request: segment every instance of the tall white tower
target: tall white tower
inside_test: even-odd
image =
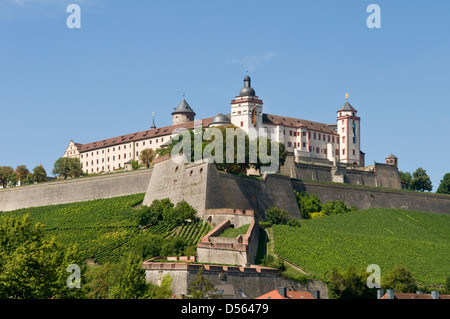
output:
[[[339,147],[339,152],[340,162],[349,164],[353,164],[357,166],[361,166],[360,141],[360,118],[356,114],[357,110],[352,107],[348,101],[348,92],[346,95],[346,102],[337,112],[337,129],[340,136]]]
[[[251,86],[251,80],[249,76],[244,76],[244,86],[241,90],[239,95],[235,99],[231,101],[231,123],[236,126],[239,127],[248,133],[250,128],[254,128],[258,130],[262,127],[262,118],[263,114],[262,112],[263,102],[256,96],[255,91]]]

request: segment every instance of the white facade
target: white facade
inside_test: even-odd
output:
[[[267,135],[273,141],[284,143],[286,150],[302,157],[322,159],[356,165],[363,165],[360,148],[360,118],[356,116],[357,112],[347,101],[337,113],[337,124],[327,124],[300,119],[263,113],[263,101],[257,97],[250,83],[250,77],[246,76],[244,80],[244,87],[231,103],[231,111],[229,117],[232,124],[250,134],[254,129]],[[170,140],[173,131],[180,127],[190,129],[194,127],[194,112],[184,99],[172,113],[174,125],[161,128],[153,128],[149,130],[87,144],[81,144],[70,142],[63,156],[80,158],[84,173],[94,173],[114,171],[123,168],[130,159],[138,160],[140,152],[148,148],[155,150]],[[208,127],[211,122],[212,118],[202,120],[203,126]]]

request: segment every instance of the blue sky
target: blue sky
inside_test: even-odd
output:
[[[392,152],[399,158],[399,169],[409,172],[423,166],[431,177],[435,191],[444,174],[449,172],[450,78],[450,2],[445,0],[421,1],[324,1],[232,1],[56,0],[0,0],[0,114],[2,132],[0,136],[0,165],[16,166],[24,163],[29,169],[42,164],[49,174],[71,139],[81,144],[144,130],[150,127],[152,112],[155,112],[157,126],[171,125],[171,111],[180,102],[183,92],[199,118],[214,116],[218,112],[229,113],[231,100],[240,92],[247,67],[257,94],[264,102],[264,112],[328,123],[336,123],[336,112],[345,102],[345,92],[350,94],[349,102],[356,108],[361,119],[362,150],[366,153],[366,164],[381,162]],[[373,2],[381,7],[381,29],[368,29],[366,7]],[[66,7],[71,3],[79,4],[81,11],[81,29],[68,29]]]

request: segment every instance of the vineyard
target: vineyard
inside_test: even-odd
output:
[[[413,274],[418,282],[432,285],[443,284],[449,274],[450,256],[450,216],[391,209],[383,209],[374,208],[366,210],[352,212],[302,221],[300,228],[295,228],[284,225],[273,225],[275,253],[281,257],[299,266],[308,272],[322,278],[334,267],[343,270],[352,264],[358,268],[365,269],[370,264],[379,264],[382,274],[400,265],[409,269]]]
[[[195,245],[212,227],[200,220],[186,223],[180,226],[162,222],[155,226],[142,230],[138,223],[140,211],[137,207],[144,200],[144,194],[132,195],[108,199],[102,199],[84,202],[23,209],[0,213],[0,216],[10,216],[19,217],[28,213],[33,222],[40,222],[46,226],[45,231],[50,236],[54,236],[56,240],[64,244],[78,244],[85,259],[92,259],[99,263],[116,262],[127,253],[144,244],[151,246],[153,241],[158,242],[177,238],[184,239],[186,245]]]

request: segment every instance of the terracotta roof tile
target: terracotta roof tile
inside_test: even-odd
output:
[[[295,118],[281,116],[268,114],[263,114],[263,123],[271,125],[282,125],[287,127],[300,128],[307,128],[307,129],[325,133],[329,134],[338,135],[338,133],[327,124],[316,122]]]
[[[257,299],[315,299],[309,292],[303,291],[299,291],[287,290],[286,295],[286,297],[282,297],[278,291],[279,290],[273,290],[261,296],[256,298]]]
[[[189,129],[194,129],[194,121],[190,122],[177,124],[168,126],[129,134],[94,142],[85,144],[77,144],[80,145],[78,148],[80,152],[85,152],[90,151],[121,144],[128,142],[138,141],[161,136],[171,135],[174,130],[182,128]],[[214,117],[210,117],[202,120],[203,127],[208,127],[213,118]]]

